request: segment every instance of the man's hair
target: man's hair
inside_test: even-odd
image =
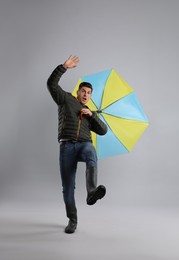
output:
[[[91,89],[92,92],[93,90],[93,88],[91,83],[87,82],[81,82],[78,88],[79,90],[83,87],[87,87]]]

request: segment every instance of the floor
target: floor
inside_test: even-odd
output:
[[[78,214],[79,222],[77,230],[74,234],[64,234],[64,228],[67,223],[67,219],[64,215],[64,210],[63,206],[59,207],[56,205],[34,206],[14,205],[4,204],[0,205],[0,259],[3,260],[63,260],[86,260],[90,259],[117,260],[179,260],[179,210],[174,209],[134,208],[101,205],[98,201],[98,205],[91,206],[83,205],[78,205]]]

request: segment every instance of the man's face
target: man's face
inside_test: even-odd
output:
[[[91,88],[90,88],[83,86],[82,88],[77,91],[77,98],[79,101],[80,102],[83,104],[86,104],[89,100],[91,97],[92,92]]]

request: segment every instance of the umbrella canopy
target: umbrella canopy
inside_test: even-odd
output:
[[[106,135],[102,136],[97,135],[92,131],[92,140],[97,152],[98,158],[106,157],[121,154],[127,153],[132,150],[137,141],[148,125],[148,121],[147,117],[144,112],[134,91],[117,73],[114,69],[110,69],[105,71],[81,77],[79,80],[72,93],[75,97],[79,84],[82,82],[89,82],[93,85],[93,90],[91,100],[86,104],[92,111],[96,111],[101,120],[106,123],[108,127],[108,131]]]

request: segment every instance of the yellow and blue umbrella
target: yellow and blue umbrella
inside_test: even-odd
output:
[[[148,120],[133,89],[120,77],[114,69],[110,69],[105,71],[81,77],[78,82],[72,93],[75,97],[79,84],[82,82],[90,82],[93,87],[93,91],[92,96],[90,100],[87,105],[92,111],[96,111],[101,120],[106,123],[108,127],[108,131],[106,135],[102,136],[97,135],[92,131],[92,140],[97,152],[98,158],[108,157],[110,156],[127,153],[132,150],[137,141],[148,125]]]

